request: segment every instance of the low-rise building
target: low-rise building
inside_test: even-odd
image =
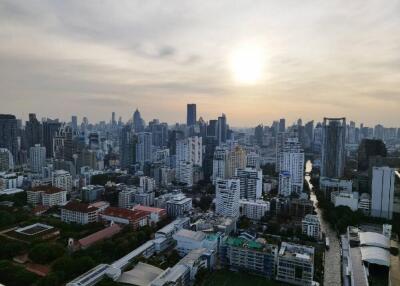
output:
[[[165,209],[152,207],[144,206],[140,205],[136,205],[133,209],[134,210],[140,211],[147,212],[149,216],[149,222],[152,223],[157,223],[167,218],[167,213]]]
[[[243,270],[247,271],[270,278],[274,276],[275,263],[278,252],[278,247],[275,245],[265,243],[265,241],[249,241],[242,238],[227,237],[221,244],[220,251],[220,258],[222,264],[236,270]]]
[[[81,197],[82,201],[89,203],[99,200],[100,200],[104,192],[104,187],[99,185],[87,185],[87,186],[82,188],[81,191]]]
[[[120,208],[113,207],[109,207],[100,213],[100,218],[105,221],[113,222],[121,224],[130,225],[135,229],[148,225],[148,219],[149,215],[148,212],[136,210],[132,210]]]
[[[59,188],[50,186],[39,186],[27,191],[27,203],[35,206],[37,205],[41,205],[50,207],[55,206],[61,206],[66,204],[67,200],[66,196],[67,192]]]
[[[181,229],[173,235],[173,237],[177,244],[176,247],[177,250],[181,256],[184,256],[194,249],[204,248],[215,251],[217,250],[218,241],[218,237],[214,235],[207,235],[200,231],[193,231],[185,229]]]
[[[259,220],[267,214],[270,210],[270,203],[266,201],[260,200],[253,201],[247,200],[241,200],[239,201],[240,205],[240,212],[241,216],[245,216],[250,219],[255,220]]]
[[[350,193],[346,191],[333,191],[335,192],[331,192],[331,201],[334,205],[336,207],[341,206],[345,206],[349,207],[352,211],[356,211],[358,208],[359,197],[357,192],[350,192]]]
[[[171,217],[178,217],[183,215],[189,212],[192,208],[192,200],[191,198],[187,198],[184,194],[180,193],[175,195],[174,195],[170,200],[166,202],[166,206],[167,214]]]
[[[52,185],[59,188],[64,190],[68,192],[71,192],[72,190],[72,177],[70,173],[64,170],[57,170],[52,173]]]
[[[279,251],[277,262],[277,270],[276,279],[281,282],[295,285],[299,285],[303,286],[308,285],[312,285],[313,281],[314,269],[314,248],[310,247],[286,242],[282,242],[281,247]]]
[[[61,220],[68,223],[86,224],[96,222],[98,218],[99,209],[96,207],[85,203],[81,203],[77,201],[69,201],[65,206],[61,208]]]

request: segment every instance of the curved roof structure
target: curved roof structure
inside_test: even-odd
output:
[[[390,267],[390,255],[389,251],[378,247],[370,246],[366,246],[368,247],[360,247],[361,251],[362,260],[371,264],[375,264]]]
[[[388,249],[390,248],[390,240],[385,236],[379,233],[371,232],[360,232],[359,235],[360,242],[360,246],[373,246]]]

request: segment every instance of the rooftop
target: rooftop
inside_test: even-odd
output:
[[[78,241],[80,245],[84,248],[104,239],[111,237],[119,232],[122,228],[117,224],[114,224],[110,226],[92,234],[83,238]]]
[[[256,241],[248,241],[242,238],[232,237],[228,237],[226,241],[226,245],[227,244],[234,247],[246,248],[258,251],[267,251],[277,247],[276,245],[264,244],[261,243]]]
[[[47,194],[52,194],[61,192],[65,192],[64,190],[57,187],[49,186],[45,185],[43,186],[39,186],[35,187],[30,190],[32,192],[43,192]]]
[[[107,216],[112,216],[127,219],[131,221],[135,221],[142,218],[147,216],[149,214],[148,213],[143,211],[137,210],[131,210],[122,208],[112,207],[108,207],[108,208],[104,210],[103,214]]]
[[[177,236],[184,237],[190,239],[198,241],[201,241],[205,239],[206,237],[206,236],[203,232],[199,231],[193,231],[185,229],[181,229],[174,235]]]
[[[71,201],[67,203],[63,208],[64,209],[71,211],[81,212],[86,213],[93,212],[98,210],[98,208],[88,204],[79,202],[77,201]]]

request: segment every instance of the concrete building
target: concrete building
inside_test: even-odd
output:
[[[82,203],[75,201],[69,201],[65,206],[61,208],[61,221],[69,223],[86,224],[96,222],[98,218],[99,209],[98,208],[88,204]]]
[[[250,201],[252,200],[240,200],[240,214],[241,216],[245,216],[250,219],[253,220],[259,220],[267,214],[270,210],[270,203],[266,201],[260,200]]]
[[[213,157],[213,167],[212,180],[214,185],[215,183],[218,178],[222,179],[226,179],[227,177],[227,170],[226,172],[227,164],[228,152],[227,148],[218,146],[215,149]]]
[[[27,203],[35,206],[37,205],[41,205],[50,207],[55,206],[62,206],[66,204],[67,200],[66,195],[67,197],[67,192],[61,189],[56,187],[46,186],[40,186],[31,189],[27,191]]]
[[[141,132],[137,134],[136,155],[136,162],[140,163],[141,168],[143,168],[144,164],[147,162],[151,162],[152,160],[152,134],[149,132]]]
[[[196,111],[196,104],[187,104],[187,126],[191,126],[195,125],[197,120]]]
[[[216,184],[216,208],[215,212],[219,215],[231,217],[238,217],[240,213],[240,206],[239,202],[240,198],[240,179],[217,179]]]
[[[97,185],[87,185],[81,189],[81,198],[83,202],[89,203],[97,201],[101,199],[103,194],[104,194],[105,189],[103,186]]]
[[[240,181],[240,199],[255,200],[261,198],[262,194],[262,171],[257,169],[249,168],[242,169],[238,168],[240,169],[236,169],[236,174],[235,178],[238,178]]]
[[[286,197],[289,197],[292,191],[292,188],[291,177],[290,173],[286,171],[282,171],[279,175],[279,182],[278,191],[279,195]]]
[[[282,242],[279,252],[277,260],[277,264],[276,279],[281,282],[296,285],[306,286],[307,285],[312,285],[314,272],[314,248],[306,246],[294,244],[292,243]]]
[[[69,172],[62,170],[57,170],[52,173],[52,184],[53,186],[64,190],[68,192],[71,192],[72,190],[72,177]]]
[[[236,145],[229,151],[227,159],[226,172],[226,178],[231,178],[235,175],[236,171],[236,169],[245,169],[246,167],[247,161],[246,156],[246,152],[241,146],[237,145]]]
[[[144,211],[138,210],[132,210],[121,208],[112,207],[108,207],[103,211],[99,214],[101,220],[111,222],[132,226],[133,229],[137,229],[141,227],[145,226],[149,224],[149,213]]]
[[[218,243],[218,237],[215,235],[207,235],[200,231],[193,231],[185,229],[181,229],[173,235],[173,238],[176,242],[176,248],[180,255],[184,256],[193,250],[201,248],[205,248],[212,251],[217,251]]]
[[[171,217],[178,217],[188,213],[192,208],[192,200],[191,198],[187,198],[184,194],[180,193],[175,195],[172,198],[166,202],[166,206],[167,214]]]
[[[274,277],[275,269],[275,263],[278,252],[278,247],[275,245],[267,244],[263,241],[250,241],[240,238],[228,237],[221,243],[220,252],[220,258],[221,264],[225,265],[235,270],[243,270],[270,278]]]
[[[323,130],[322,137],[322,152],[321,173],[321,177],[335,178],[339,178],[343,176],[344,172],[345,162],[345,148],[346,126],[346,118],[324,118],[322,129]]]
[[[394,194],[395,174],[395,170],[391,168],[387,167],[373,167],[372,172],[371,200],[371,216],[389,219],[392,219],[393,213]]]
[[[194,167],[192,163],[187,161],[178,161],[176,167],[176,180],[180,183],[185,184],[189,187],[193,186],[193,177]]]
[[[0,148],[0,172],[6,172],[14,169],[14,161],[12,153],[7,149],[5,148]]]
[[[304,179],[304,153],[298,140],[298,138],[288,138],[284,144],[281,152],[280,159],[281,160],[280,165],[280,172],[288,172],[290,176],[291,189],[291,193],[293,192],[298,194],[302,193],[303,189]]]
[[[303,218],[302,223],[302,233],[310,237],[312,237],[318,240],[321,238],[321,226],[317,215],[308,214]]]
[[[128,209],[132,208],[135,204],[135,195],[137,192],[137,190],[133,189],[125,189],[118,193],[118,205],[120,208],[124,208]]]
[[[349,193],[353,192],[352,191],[352,187],[353,183],[352,180],[339,179],[337,178],[320,177],[320,189],[324,194],[326,198],[330,197],[332,192],[339,191],[339,192],[343,191]]]
[[[139,179],[139,185],[141,188],[143,192],[154,192],[156,188],[156,183],[154,179],[146,176],[141,176]]]
[[[357,211],[359,202],[359,194],[356,192],[350,192],[340,191],[336,191],[331,193],[331,201],[334,205],[336,207],[341,206],[345,206],[349,207],[352,211]]]
[[[371,198],[370,194],[366,193],[362,193],[359,198],[358,209],[360,209],[365,215],[369,216],[371,211]]]
[[[32,172],[38,173],[42,173],[42,169],[45,165],[46,161],[46,148],[41,146],[40,144],[36,144],[35,146],[31,147],[30,148],[29,155],[30,153],[29,161]]]

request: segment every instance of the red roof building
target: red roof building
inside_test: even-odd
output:
[[[134,207],[133,206],[132,210],[141,211],[148,213],[150,222],[152,223],[156,223],[167,218],[167,213],[165,209],[138,205]]]
[[[111,237],[120,232],[122,228],[117,224],[112,224],[112,225],[99,231],[92,234],[79,240],[78,241],[78,247],[84,249],[85,249],[98,242]]]
[[[100,215],[101,219],[108,221],[112,221],[116,223],[123,224],[127,224],[131,225],[135,229],[148,225],[149,213],[144,211],[136,210],[132,210],[121,208],[109,207],[103,211]]]

